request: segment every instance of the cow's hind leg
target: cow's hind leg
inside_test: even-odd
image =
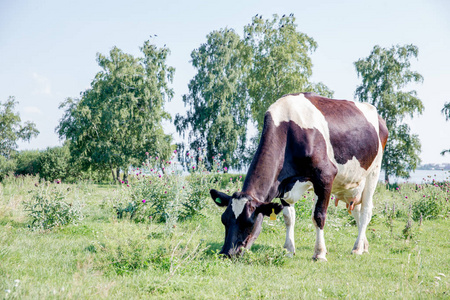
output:
[[[356,222],[356,224],[358,228],[358,232],[359,232],[360,226],[360,217],[361,205],[356,205],[352,211],[351,212],[351,213],[354,218]],[[368,242],[366,236],[364,239],[364,247],[363,252],[368,252]],[[356,242],[355,245],[356,247]]]
[[[373,202],[373,197],[376,187],[378,179],[379,174],[379,170],[378,170],[371,173],[367,179],[366,184],[362,193],[361,197],[361,204],[359,210],[361,210],[354,215],[358,225],[358,236],[353,247],[352,254],[363,254],[364,252],[368,252],[368,248],[369,244],[366,235],[366,230],[372,216]],[[357,209],[358,206],[354,208]]]
[[[287,250],[289,252],[288,256],[292,256],[295,255],[295,244],[294,237],[295,215],[295,210],[294,206],[288,205],[283,208],[283,212],[284,220],[286,227],[286,240],[284,246]]]

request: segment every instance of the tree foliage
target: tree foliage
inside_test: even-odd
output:
[[[36,137],[39,133],[34,123],[29,121],[25,122],[22,126],[20,115],[14,111],[16,103],[14,96],[10,96],[5,103],[0,103],[0,155],[7,159],[9,159],[13,153],[17,148],[17,143],[19,140],[30,141],[31,137]]]
[[[160,49],[147,40],[141,48],[144,58],[136,58],[129,54],[124,53],[116,47],[111,50],[108,57],[97,53],[97,61],[102,70],[98,72],[91,84],[91,88],[83,92],[80,99],[67,99],[59,106],[66,111],[57,129],[59,136],[70,141],[70,150],[72,155],[80,160],[85,169],[92,167],[99,169],[110,168],[114,176],[113,168],[127,170],[131,164],[140,164],[145,158],[146,151],[167,158],[170,154],[171,136],[164,134],[161,122],[170,119],[170,115],[163,108],[165,101],[170,101],[173,96],[173,91],[167,84],[173,80],[174,69],[165,63],[170,50],[164,47]]]
[[[450,102],[446,102],[444,105],[444,106],[441,111],[444,115],[446,119],[446,121],[449,121],[450,119]],[[450,153],[450,149],[446,149],[441,152],[441,155],[445,155],[446,153]]]
[[[240,158],[244,153],[246,142],[246,128],[249,117],[248,113],[247,94],[244,82],[244,77],[248,64],[250,52],[235,32],[229,29],[222,29],[208,34],[207,41],[191,53],[192,64],[198,71],[189,84],[189,94],[183,96],[183,102],[189,106],[186,116],[177,115],[175,121],[178,132],[183,133],[189,132],[190,147],[194,149],[202,148],[207,150],[207,158],[209,162],[213,161],[212,157],[222,154],[227,166],[240,166]]]
[[[389,132],[389,138],[382,161],[382,168],[385,172],[385,179],[389,181],[389,176],[409,178],[409,172],[415,169],[420,162],[419,154],[421,150],[421,145],[417,135],[410,133],[410,127],[403,122],[406,116],[413,118],[415,114],[422,114],[424,107],[422,101],[418,98],[415,90],[407,91],[402,90],[410,83],[419,83],[423,81],[423,77],[417,72],[411,70],[411,58],[418,58],[418,48],[413,45],[397,46],[387,49],[376,45],[369,56],[354,62],[358,76],[363,80],[356,90],[355,95],[361,102],[368,102],[377,107],[379,113],[386,122]]]
[[[189,94],[183,96],[184,104],[190,106],[186,117],[178,116],[175,121],[178,132],[185,134],[191,128],[189,138],[191,149],[206,148],[208,153],[208,161],[212,164],[212,157],[220,153],[224,154],[225,166],[241,167],[254,152],[246,148],[247,142],[247,126],[250,120],[256,124],[259,134],[262,130],[264,115],[269,106],[284,94],[311,91],[315,91],[325,96],[332,97],[332,92],[322,83],[317,84],[310,82],[312,71],[312,63],[309,55],[316,49],[317,43],[305,34],[298,31],[293,14],[281,18],[276,15],[267,20],[258,15],[252,18],[252,23],[244,27],[244,38],[240,38],[233,29],[222,29],[208,34],[207,41],[191,53],[193,67],[197,68],[197,73],[189,84]],[[249,146],[257,145],[258,137]]]
[[[276,13],[272,19],[265,19],[257,15],[252,19],[252,23],[244,27],[245,42],[252,50],[252,65],[247,77],[248,88],[251,101],[251,111],[253,120],[257,123],[258,132],[262,131],[264,115],[270,105],[283,95],[291,93],[306,92],[317,92],[326,97],[332,97],[333,93],[322,83],[315,84],[310,81],[313,66],[310,54],[316,50],[317,44],[315,40],[304,33],[298,31],[294,15],[284,15],[280,18]]]

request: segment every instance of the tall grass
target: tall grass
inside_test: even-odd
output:
[[[75,223],[61,224],[50,230],[33,231],[28,228],[32,220],[25,210],[23,203],[29,201],[42,185],[36,177],[9,178],[1,184],[0,205],[0,298],[27,299],[45,298],[66,299],[120,298],[221,299],[240,298],[261,299],[376,298],[385,299],[448,298],[450,288],[449,235],[449,184],[430,181],[424,185],[406,184],[393,188],[379,184],[375,196],[374,216],[367,232],[370,245],[370,255],[350,256],[350,252],[357,235],[356,226],[343,205],[330,206],[325,231],[329,263],[314,263],[311,259],[316,234],[310,218],[311,198],[307,193],[303,200],[296,204],[297,222],[295,230],[296,256],[288,259],[283,248],[285,233],[284,223],[281,216],[275,221],[264,220],[262,233],[252,248],[238,259],[222,259],[218,254],[223,243],[224,229],[219,218],[223,210],[212,203],[207,194],[210,186],[206,186],[199,213],[191,218],[178,218],[169,230],[165,221],[152,217],[140,222],[127,218],[119,219],[113,205],[118,201],[143,200],[136,196],[145,186],[139,177],[150,176],[141,170],[143,174],[134,175],[130,182],[119,185],[96,185],[89,182],[68,185],[51,183],[64,191],[64,202],[81,201],[84,219]],[[222,179],[204,182],[232,192],[241,188],[242,180],[237,176],[225,180],[227,186],[219,187]],[[198,180],[206,180],[212,174],[198,173],[199,177],[191,182],[198,184]],[[186,189],[192,177],[183,177]],[[180,213],[184,208],[179,204]]]

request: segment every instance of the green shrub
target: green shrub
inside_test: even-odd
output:
[[[71,157],[68,147],[56,147],[48,148],[42,152],[38,159],[39,171],[40,177],[48,181],[53,181],[57,179],[63,180],[67,178],[72,167],[69,162]]]
[[[39,150],[25,150],[17,153],[15,157],[16,163],[15,174],[18,175],[35,175],[39,173],[39,158],[40,154],[41,154]]]
[[[161,162],[156,156],[155,158],[149,157],[142,168],[135,169],[133,174],[130,177],[130,181],[121,183],[120,193],[118,198],[114,204],[114,208],[117,214],[118,218],[128,217],[137,222],[150,221],[164,222],[169,229],[175,225],[180,215],[180,205],[185,199],[187,191],[185,179],[176,169],[175,163],[169,162]]]
[[[23,202],[25,210],[28,214],[28,216],[31,220],[31,224],[28,226],[32,229],[41,229],[46,230],[65,225],[70,223],[74,223],[83,219],[83,216],[81,210],[81,203],[74,201],[73,203],[69,203],[65,200],[66,196],[65,191],[62,187],[49,183],[42,183],[33,191],[31,191],[31,199]]]
[[[8,174],[12,174],[15,171],[16,167],[16,161],[13,159],[8,159],[6,158],[2,155],[0,155],[0,180],[3,180]]]

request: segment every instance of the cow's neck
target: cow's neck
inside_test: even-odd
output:
[[[264,202],[268,202],[278,196],[278,188],[279,184],[278,177],[283,166],[284,159],[285,143],[282,139],[283,133],[279,132],[282,128],[276,127],[273,122],[270,114],[267,114],[265,120],[264,128],[258,148],[249,169],[244,183],[242,192],[245,194],[249,194],[258,200]]]

